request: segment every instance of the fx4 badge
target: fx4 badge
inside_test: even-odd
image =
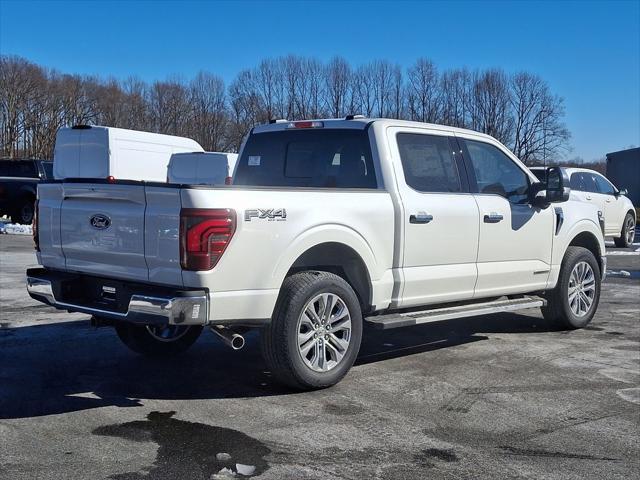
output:
[[[250,221],[255,218],[256,219],[265,219],[268,221],[286,221],[286,209],[282,208],[276,209],[253,209],[245,210],[244,219],[246,221]]]

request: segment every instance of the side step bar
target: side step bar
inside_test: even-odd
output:
[[[502,299],[486,302],[469,304],[443,308],[435,308],[426,310],[368,316],[364,319],[378,329],[390,329],[459,318],[490,314],[502,312],[542,307],[546,304],[546,300],[538,297],[522,297],[514,299]]]

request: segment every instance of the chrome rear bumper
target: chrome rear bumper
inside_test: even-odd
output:
[[[205,291],[176,291],[174,295],[161,296],[142,294],[131,294],[126,312],[110,309],[106,306],[90,305],[85,305],[77,301],[70,302],[57,299],[54,292],[60,288],[54,288],[56,280],[37,275],[27,274],[27,290],[30,296],[35,299],[59,309],[84,313],[110,319],[142,324],[200,325],[205,325],[208,321],[208,297]]]

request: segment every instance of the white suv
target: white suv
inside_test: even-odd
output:
[[[570,198],[576,200],[591,203],[597,206],[604,216],[605,224],[605,235],[613,238],[617,247],[629,247],[633,244],[637,219],[634,207],[630,199],[626,197],[627,191],[618,189],[603,175],[593,170],[580,168],[564,168],[570,180],[571,193]],[[544,181],[545,167],[534,167],[530,170],[540,179]]]

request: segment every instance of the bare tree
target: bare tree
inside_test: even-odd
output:
[[[187,127],[190,117],[191,109],[189,103],[188,91],[184,84],[178,79],[175,79],[162,82],[154,82],[150,91],[150,111],[156,132],[173,135],[184,135],[188,131]]]
[[[349,96],[352,91],[350,85],[352,81],[351,76],[351,68],[345,59],[341,57],[334,57],[324,69],[325,89],[325,97],[329,114],[335,118],[342,117],[352,112],[348,111],[350,103]]]
[[[192,110],[191,120],[192,124],[189,130],[197,141],[208,151],[223,151],[227,149],[229,144],[225,131],[227,127],[228,117],[226,106],[226,95],[224,83],[221,78],[206,72],[200,72],[190,83],[190,103]]]
[[[471,77],[469,71],[464,69],[445,70],[440,79],[441,105],[440,120],[443,124],[466,129],[469,125],[469,107],[471,100]]]
[[[475,72],[473,80],[473,107],[471,114],[470,122],[473,129],[490,135],[507,145],[513,137],[513,117],[510,108],[511,104],[508,77],[501,69],[491,69],[483,72]]]
[[[408,69],[407,74],[407,93],[408,113],[410,118],[417,121],[435,123],[440,119],[441,115],[443,96],[440,89],[441,85],[436,66],[429,60],[422,58],[417,60],[415,64]]]
[[[276,118],[300,119],[361,113],[370,116],[405,118],[469,128],[490,134],[509,146],[524,162],[533,163],[552,158],[556,160],[566,152],[570,135],[564,123],[564,106],[561,98],[552,94],[547,84],[540,77],[526,72],[510,75],[497,68],[470,73],[467,69],[446,70],[440,75],[434,63],[422,57],[408,68],[404,77],[399,66],[384,60],[377,60],[352,69],[345,59],[336,56],[325,65],[313,58],[292,55],[264,60],[254,68],[241,71],[226,89],[223,80],[211,73],[201,72],[188,82],[175,77],[149,84],[133,77],[123,80],[71,75],[45,69],[22,58],[1,55],[0,60],[0,155],[52,157],[56,132],[60,127],[90,123],[193,137],[209,150],[237,150],[247,132],[255,125]]]
[[[526,163],[540,163],[552,159],[565,150],[570,137],[570,133],[562,121],[564,114],[563,99],[551,94],[547,84],[539,77],[526,72],[521,72],[512,77],[510,83],[512,109],[514,114],[514,138],[512,147],[513,153]]]

